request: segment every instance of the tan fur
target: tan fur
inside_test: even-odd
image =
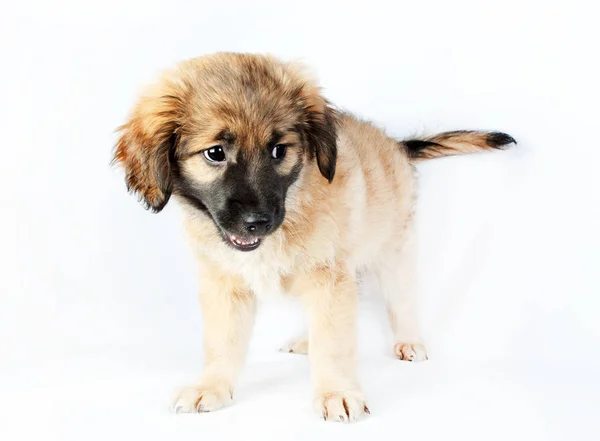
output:
[[[280,173],[286,173],[297,160],[304,164],[301,174],[287,194],[285,222],[256,251],[242,253],[224,244],[211,220],[187,204],[183,204],[186,229],[201,270],[201,301],[204,313],[205,365],[202,376],[196,385],[185,389],[176,397],[175,408],[180,411],[210,411],[222,406],[230,400],[243,364],[253,320],[256,299],[286,294],[298,297],[306,309],[309,324],[308,341],[300,342],[300,347],[308,350],[315,393],[315,407],[325,419],[347,421],[358,419],[368,411],[356,374],[356,343],[357,274],[364,269],[375,271],[388,306],[389,317],[394,335],[394,352],[399,359],[418,361],[426,358],[416,319],[414,254],[416,249],[412,220],[415,191],[414,169],[407,153],[399,142],[386,136],[381,130],[348,114],[337,115],[321,95],[318,87],[298,66],[284,63],[270,57],[254,55],[219,54],[186,61],[169,73],[139,101],[127,123],[122,127],[115,158],[126,168],[128,184],[152,205],[169,198],[163,184],[151,171],[158,161],[168,161],[164,145],[169,137],[176,135],[181,142],[176,156],[182,159],[184,172],[199,182],[211,182],[220,171],[206,165],[195,153],[210,146],[223,128],[236,133],[243,148],[251,149],[265,142],[273,128],[292,127],[301,115],[289,105],[290,100],[300,100],[317,123],[325,123],[327,118],[334,118],[337,124],[338,150],[335,177],[330,184],[319,169],[328,165],[325,157],[316,162],[310,153],[299,148],[288,156]],[[467,136],[434,138],[455,151],[468,152],[476,149],[484,135],[472,133]],[[260,71],[260,94],[254,102],[243,98],[248,68]],[[445,152],[426,153],[432,157]]]

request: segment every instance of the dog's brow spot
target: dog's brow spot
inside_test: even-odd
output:
[[[222,141],[230,143],[234,143],[235,139],[236,139],[234,134],[228,130],[227,129],[223,129],[214,137],[215,141]]]

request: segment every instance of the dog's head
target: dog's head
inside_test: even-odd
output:
[[[298,178],[303,168],[316,166],[325,179],[331,182],[334,176],[336,161],[336,113],[321,95],[318,87],[304,75],[299,67],[281,62],[271,57],[246,54],[220,53],[183,62],[148,90],[137,103],[129,119],[119,130],[121,135],[116,146],[114,160],[125,168],[127,187],[139,195],[149,209],[161,211],[173,193],[186,203],[210,217],[225,241],[234,248],[245,251],[257,249],[263,237],[275,231],[284,222],[286,191]]]

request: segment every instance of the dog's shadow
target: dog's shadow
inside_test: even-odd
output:
[[[397,360],[393,356],[380,355],[360,360],[359,369],[359,374],[363,388],[371,410],[377,409],[379,415],[386,413],[385,409],[392,410],[409,404],[413,395],[422,393],[431,387],[429,380],[436,369],[430,361],[415,363]],[[240,384],[236,398],[241,403],[250,403],[254,401],[261,401],[274,396],[304,397],[308,399],[312,393],[308,360],[306,356],[282,353],[279,357],[266,361],[250,363]]]
[[[310,384],[309,379],[308,358],[305,356],[285,353],[281,353],[279,357],[266,361],[250,363],[247,367],[244,376],[239,384],[238,395],[244,399],[250,399],[284,391],[288,389],[295,389]]]

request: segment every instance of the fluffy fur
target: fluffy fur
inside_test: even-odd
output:
[[[507,134],[466,131],[443,133],[427,139],[400,141],[388,137],[379,129],[348,114],[336,111],[322,96],[319,88],[301,67],[261,55],[222,53],[186,61],[167,73],[143,94],[120,131],[114,159],[125,169],[127,186],[153,211],[160,211],[172,195],[184,208],[186,229],[200,268],[200,297],[204,318],[205,367],[199,381],[176,395],[174,409],[187,412],[212,411],[230,402],[244,361],[258,299],[287,293],[301,300],[308,316],[309,330],[307,336],[289,344],[290,352],[308,353],[314,386],[315,407],[326,420],[353,421],[369,412],[356,373],[357,274],[363,270],[375,271],[385,300],[394,337],[393,352],[400,360],[417,361],[427,359],[415,312],[415,237],[412,223],[415,194],[414,161],[442,156],[501,148],[515,141]],[[247,220],[261,215],[271,223],[260,236],[248,236],[261,245],[247,253],[236,247],[232,238],[250,231]],[[204,152],[217,144],[228,157],[222,164],[209,161]],[[274,146],[286,145],[287,153],[283,159],[270,159]]]

